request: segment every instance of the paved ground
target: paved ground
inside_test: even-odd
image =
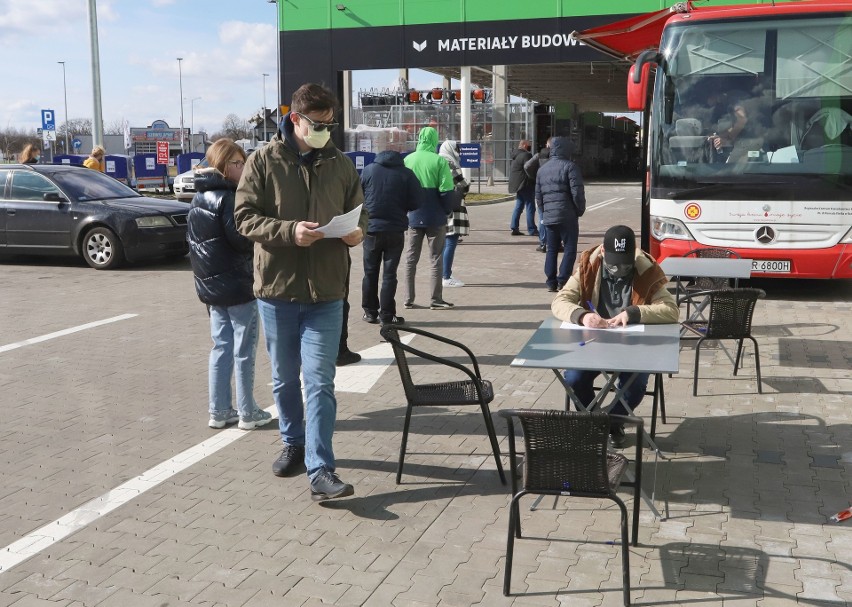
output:
[[[306,478],[277,479],[269,471],[280,445],[275,425],[254,432],[212,431],[206,427],[207,315],[194,296],[188,261],[98,273],[73,260],[13,259],[0,266],[0,401],[5,412],[0,450],[0,606],[266,606],[367,605],[377,607],[619,605],[622,599],[616,509],[609,503],[561,500],[553,510],[523,511],[526,539],[516,542],[512,597],[501,596],[509,491],[499,483],[480,415],[472,410],[423,410],[414,416],[403,485],[393,483],[405,400],[376,328],[360,321],[360,258],[353,263],[351,346],[371,359],[341,372],[336,447],[340,474],[357,488],[355,497],[320,506],[310,501]],[[692,349],[681,351],[681,374],[666,382],[668,421],[657,433],[668,458],[657,466],[655,501],[666,518],[656,519],[643,507],[639,546],[630,550],[635,605],[842,605],[852,601],[852,522],[833,524],[826,519],[851,501],[852,285],[796,281],[758,284],[769,292],[755,315],[764,379],[764,394],[756,394],[753,350],[747,348],[744,370],[735,378],[725,350],[711,347],[704,356],[698,397],[691,397]],[[471,208],[472,233],[458,248],[455,274],[469,285],[445,293],[458,307],[453,311],[404,310],[407,320],[471,345],[497,392],[493,410],[512,407],[559,408],[564,395],[550,372],[521,371],[507,365],[550,309],[534,239],[508,235],[511,201]],[[590,185],[590,206],[608,201],[583,217],[581,248],[597,242],[608,225],[622,221],[638,224],[638,187],[626,185]],[[256,392],[260,402],[271,406],[268,363],[260,351]],[[420,378],[437,377],[431,364],[414,369]],[[426,272],[419,272],[418,293],[427,293]],[[82,329],[38,341],[26,341],[76,327]],[[505,428],[499,419],[497,429],[505,449]]]

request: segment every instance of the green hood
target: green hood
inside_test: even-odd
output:
[[[439,138],[437,130],[432,127],[424,127],[420,132],[418,138],[418,142],[416,147],[416,151],[428,151],[436,153]]]

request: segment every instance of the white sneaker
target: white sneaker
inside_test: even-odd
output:
[[[443,287],[461,287],[465,286],[465,283],[453,277],[447,279],[442,279],[442,283]]]

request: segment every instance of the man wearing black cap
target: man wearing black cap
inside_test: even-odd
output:
[[[632,229],[622,224],[610,228],[605,234],[603,244],[582,253],[576,270],[551,304],[552,312],[558,319],[593,328],[608,328],[640,323],[647,324],[665,324],[678,322],[679,311],[674,298],[667,288],[668,279],[653,257],[641,250],[636,250],[635,235]],[[593,383],[600,371],[565,370],[564,377],[580,401],[587,405],[594,399]],[[639,405],[647,388],[648,374],[638,374],[623,395],[631,411]],[[624,442],[624,427],[615,423],[610,430],[614,445],[621,446]],[[619,415],[627,414],[623,404],[620,400],[613,405],[609,413]],[[622,373],[618,380],[619,387],[630,378],[631,373]]]

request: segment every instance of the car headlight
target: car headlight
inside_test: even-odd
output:
[[[149,216],[147,217],[140,217],[135,219],[136,223],[139,228],[168,227],[172,226],[171,220],[163,216]]]
[[[672,239],[691,240],[692,238],[689,232],[685,226],[681,221],[676,219],[652,216],[651,223],[652,235],[658,240]]]

